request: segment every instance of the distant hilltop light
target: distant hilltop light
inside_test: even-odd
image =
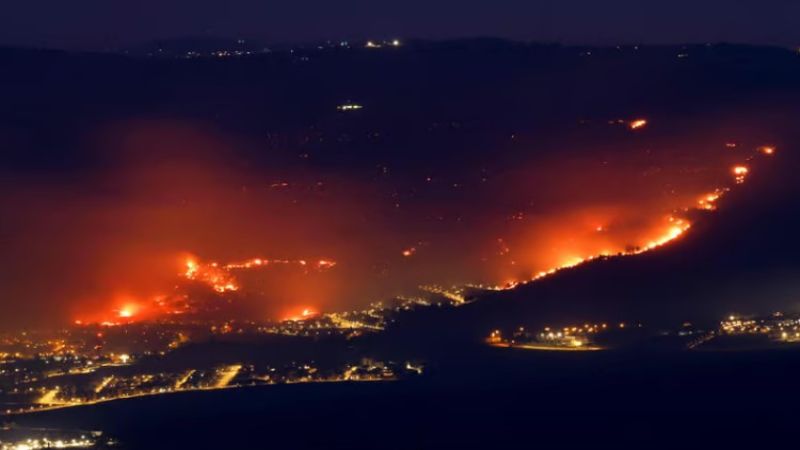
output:
[[[744,183],[745,179],[749,172],[748,167],[744,166],[735,166],[732,170],[735,177],[736,184],[740,184]]]
[[[337,109],[341,111],[349,111],[358,110],[363,108],[363,105],[355,103],[348,103],[337,106]]]
[[[400,47],[403,43],[398,39],[393,39],[391,40],[383,41],[379,41],[369,40],[365,43],[365,47],[374,49],[381,48],[385,46],[396,47]]]

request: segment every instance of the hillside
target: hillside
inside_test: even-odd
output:
[[[445,349],[454,344],[474,343],[495,328],[511,329],[521,325],[534,329],[548,325],[607,322],[644,323],[652,330],[676,328],[685,321],[703,325],[714,324],[731,313],[750,314],[797,310],[800,305],[799,263],[800,243],[796,238],[800,225],[800,212],[793,205],[800,204],[800,179],[795,175],[800,159],[788,139],[779,157],[761,162],[752,178],[725,198],[717,211],[697,214],[693,228],[682,238],[654,251],[638,255],[616,257],[594,261],[508,291],[479,293],[475,302],[460,308],[422,310],[404,315],[393,328],[377,339],[380,345],[409,346],[421,351],[437,348],[437,342]]]

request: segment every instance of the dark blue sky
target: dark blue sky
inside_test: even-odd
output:
[[[448,38],[480,35],[573,43],[605,44],[618,43],[672,43],[721,41],[800,46],[800,0],[421,0],[82,0],[19,0],[5,3],[0,18],[0,44],[28,45],[67,48],[99,49],[162,38],[193,36],[253,37],[273,42],[307,41],[321,38],[388,37]]]

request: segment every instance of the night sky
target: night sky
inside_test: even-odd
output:
[[[472,36],[493,36],[517,39],[592,44],[645,43],[728,42],[793,46],[800,45],[800,27],[796,26],[800,3],[794,0],[658,0],[648,1],[626,0],[437,0],[373,1],[359,0],[330,1],[326,0],[228,0],[141,0],[133,2],[113,2],[97,0],[30,0],[6,3],[0,18],[0,44],[95,50],[110,49],[151,40],[195,36],[254,38],[270,42],[299,42],[326,39],[390,37],[438,39]]]

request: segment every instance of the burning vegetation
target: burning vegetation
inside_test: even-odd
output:
[[[693,226],[687,210],[714,210],[733,184],[744,184],[756,156],[775,156],[775,146],[756,146],[749,154],[741,143],[734,148],[722,141],[725,155],[674,150],[669,142],[656,150],[643,150],[637,140],[648,136],[647,119],[622,122],[642,133],[606,150],[594,150],[586,156],[541,155],[514,165],[486,159],[477,177],[467,176],[473,163],[455,168],[393,174],[389,166],[380,166],[378,178],[343,170],[340,175],[287,167],[268,175],[236,166],[223,149],[230,147],[230,138],[181,123],[138,123],[115,129],[110,142],[121,150],[122,158],[109,162],[106,170],[77,184],[69,180],[33,187],[15,197],[28,205],[18,210],[19,224],[34,223],[37,227],[18,228],[17,252],[24,248],[30,255],[19,260],[23,268],[44,259],[40,272],[55,281],[44,288],[22,278],[13,287],[31,295],[55,295],[68,300],[69,307],[59,312],[81,323],[119,324],[191,313],[199,302],[247,305],[242,314],[275,319],[304,319],[304,311],[334,311],[362,307],[373,301],[419,292],[419,285],[478,286],[503,290],[597,258],[642,253],[679,238]],[[718,169],[733,151],[741,162],[725,178]],[[60,232],[48,239],[55,244],[45,247],[37,243],[56,227]],[[299,257],[242,257],[255,252]],[[208,261],[184,253],[184,249],[215,258]],[[69,259],[81,254],[83,264],[73,264]],[[108,194],[87,197],[85,189]]]

